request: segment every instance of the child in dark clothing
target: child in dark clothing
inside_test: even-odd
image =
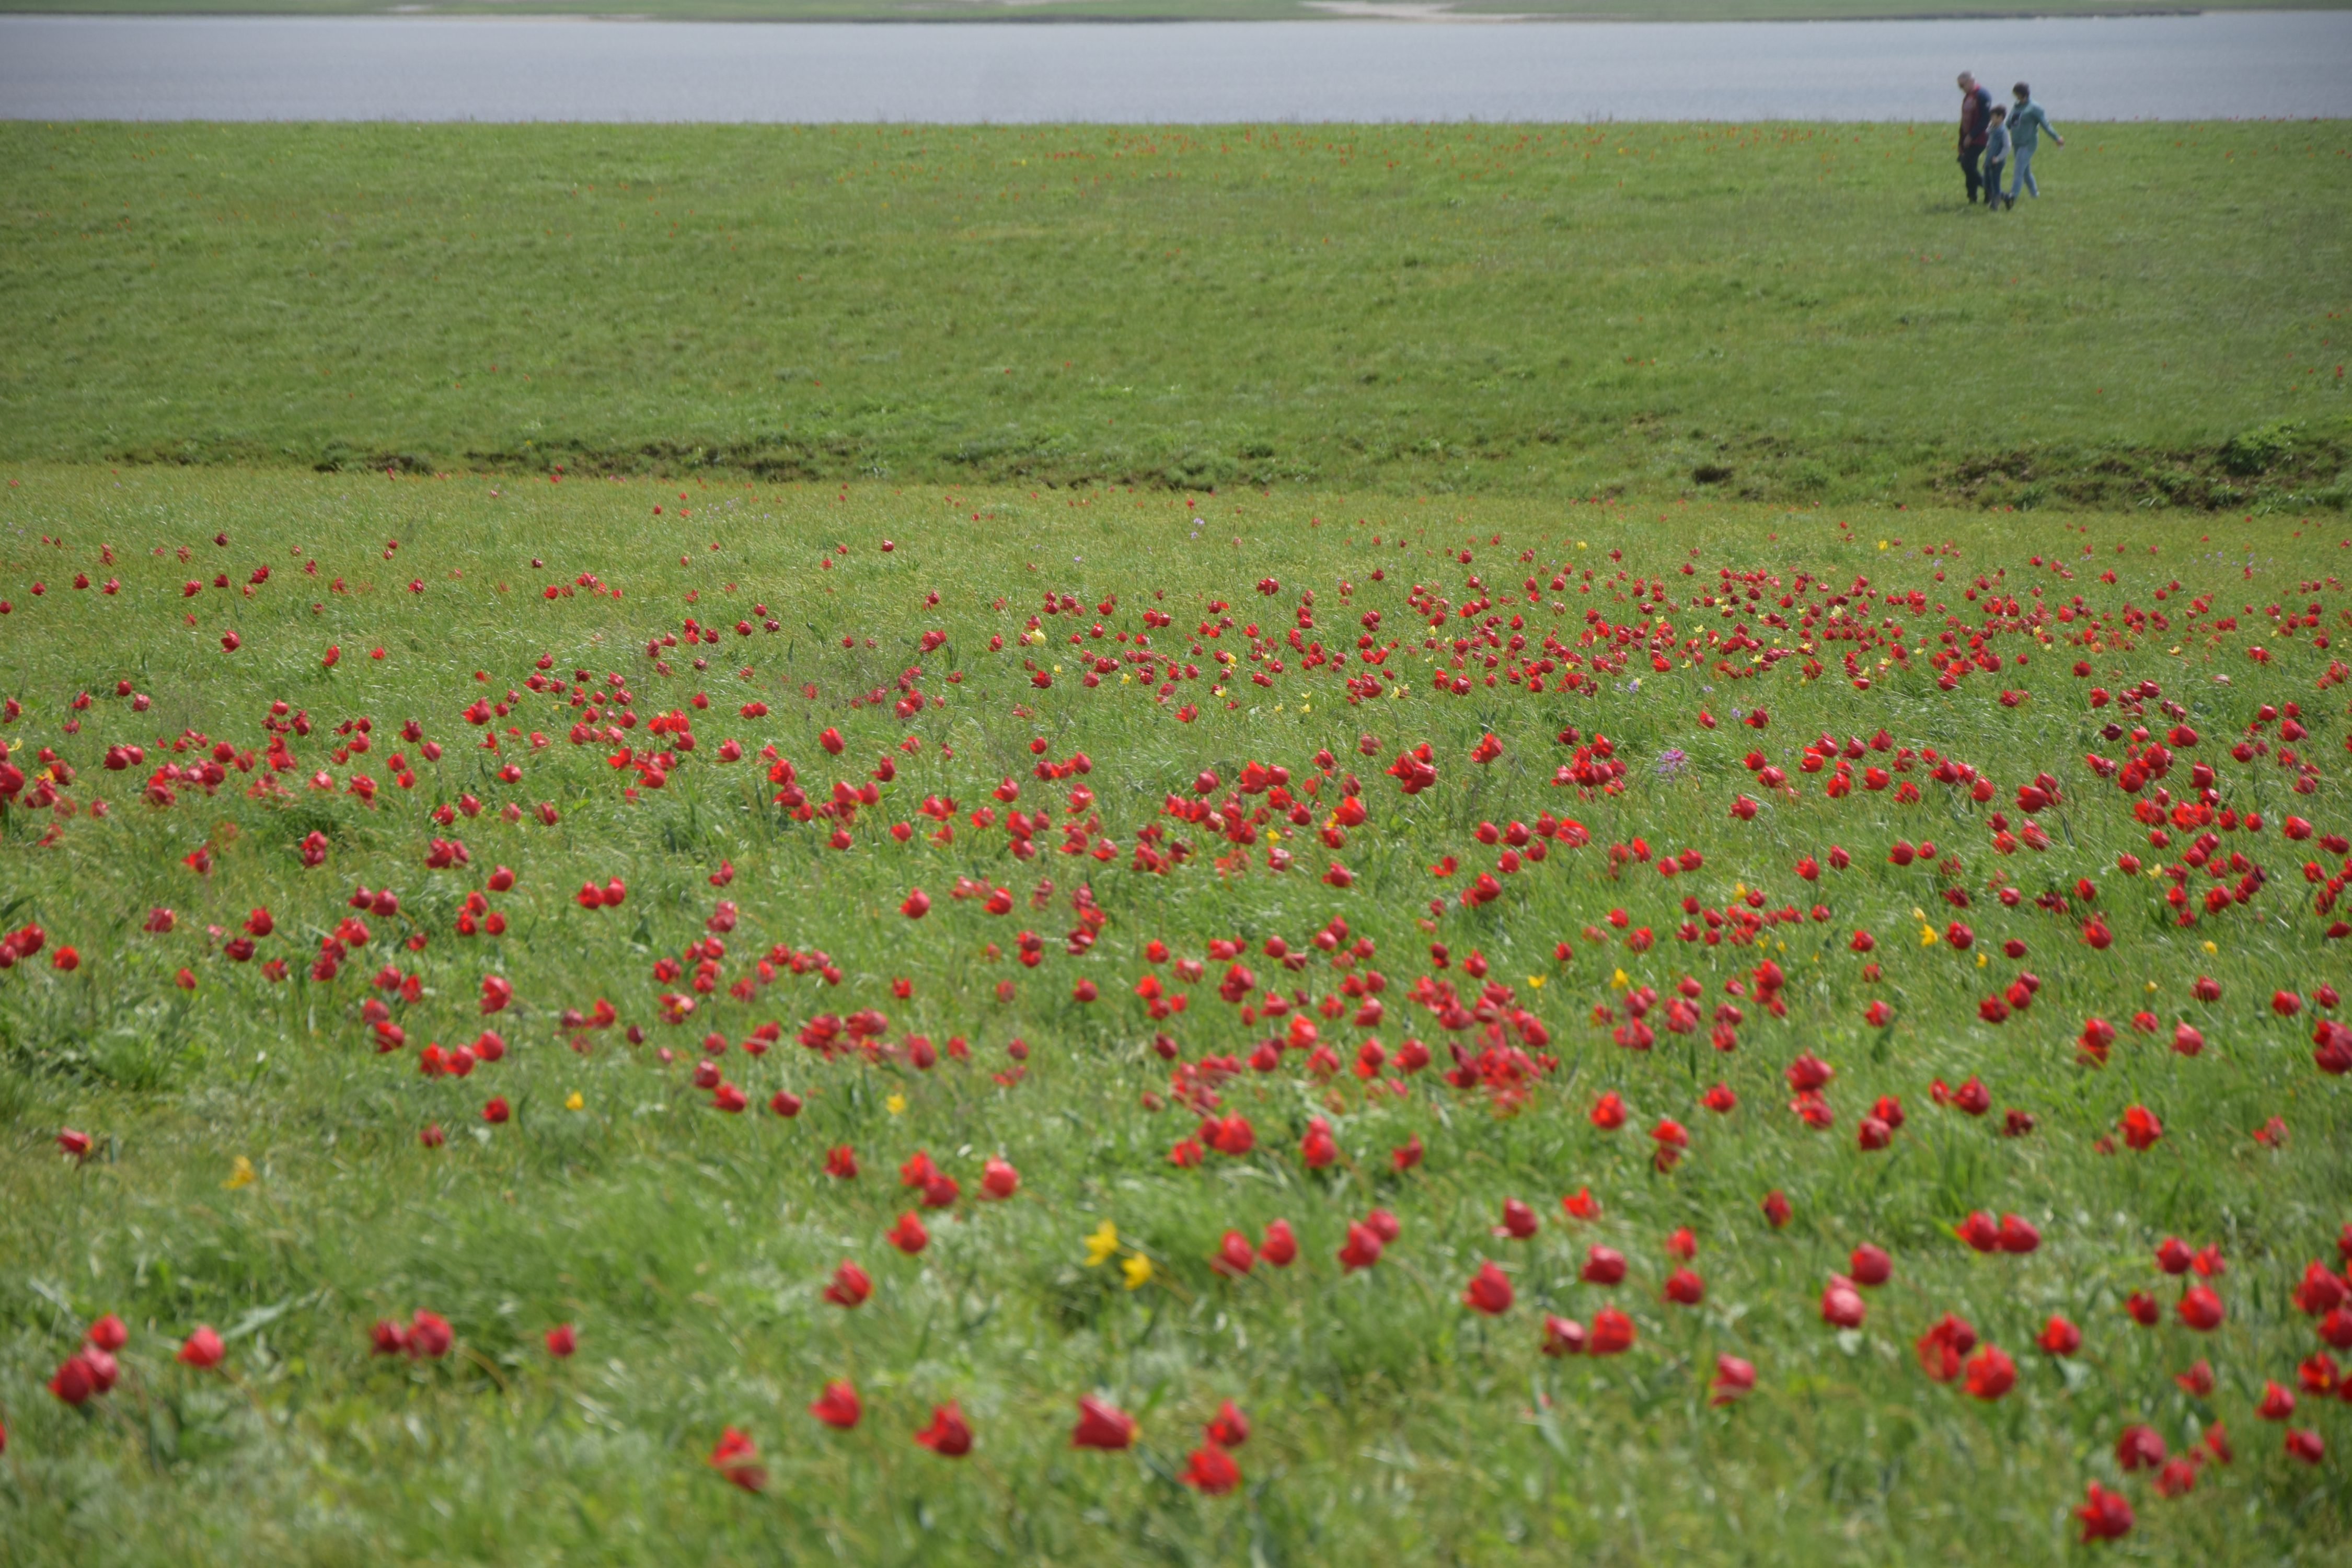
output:
[[[2001,188],[2001,179],[2013,141],[2005,122],[2007,111],[2004,107],[1996,105],[1991,109],[1987,140],[1983,154],[1983,175],[1987,210],[1999,211],[2005,205],[2013,205],[2013,197],[2005,197]]]

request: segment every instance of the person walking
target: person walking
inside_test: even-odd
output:
[[[1991,119],[1983,156],[1983,179],[1985,190],[1985,204],[1989,211],[1999,211],[2005,200],[2001,187],[2003,171],[2011,148],[2011,135],[2004,123],[2006,110],[1997,104],[1990,110]]]
[[[2039,190],[2031,169],[2040,133],[2046,131],[2056,146],[2063,147],[2064,142],[2040,105],[2032,100],[2029,84],[2021,80],[2013,85],[2015,105],[2007,117],[2013,153],[2013,170],[2006,204],[2012,207],[2020,186],[2038,199]]]
[[[1993,104],[1990,93],[1978,82],[1971,72],[1962,71],[1957,80],[1963,98],[1958,135],[1958,162],[1965,177],[1968,201],[1972,205],[1977,201],[1983,184],[1979,163],[1988,139]]]

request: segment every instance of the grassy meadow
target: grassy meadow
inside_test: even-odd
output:
[[[1941,126],[923,128],[0,125],[0,1541],[7,1564],[1635,1563],[2333,1563],[2352,1530],[2352,1036],[2345,1032],[2347,849],[2347,125],[2068,125],[2036,205],[1968,211]]]
[[[11,464],[0,497],[7,744],[26,782],[0,822],[0,926],[46,940],[1,975],[0,1555],[12,1564],[913,1562],[2070,1563],[2088,1482],[2137,1510],[2121,1552],[2157,1560],[2322,1564],[2352,1529],[2352,1407],[2307,1387],[2284,1426],[2256,1406],[2322,1347],[2290,1294],[2352,1219],[2352,1104],[2312,1053],[2346,966],[2298,862],[2340,860],[2344,521],[2048,516],[1314,491],[1163,491]],[[2209,762],[2235,832],[2206,834],[2270,878],[2235,905],[2184,829],[2166,850],[2094,756],[2107,720],[2196,728],[2168,783]],[[1930,1379],[1915,1342],[1948,1311],[2014,1360],[2016,1385],[1993,1400]],[[2168,1237],[2219,1249],[2226,1322],[2193,1332],[2153,1255]],[[71,1408],[42,1386],[102,1312],[127,1325],[114,1391]],[[1856,1328],[1824,1323],[1823,1291],[1864,1243],[1894,1261]],[[1247,1413],[1231,1492],[1186,1485],[1223,1400]],[[1638,1335],[1624,1354],[1546,1355],[1546,1313],[1598,1327],[1613,1310]],[[1590,837],[1499,865],[1479,826],[1575,818]],[[2193,1486],[2169,1500],[2116,1456],[2127,1426],[2156,1431]],[[1297,1261],[1220,1274],[1221,1236],[1293,1226]],[[1074,1447],[1077,1397],[1104,1397],[1139,1423],[1125,1452]],[[872,805],[805,822],[774,803],[770,745],[816,805],[874,784]],[[371,1323],[446,1321],[447,1354],[371,1354]],[[1958,1237],[1972,1211],[2038,1227],[2038,1252],[1979,1254]],[[811,1019],[886,1014],[863,1051],[804,1047]],[[731,1486],[709,1457],[730,1426],[753,1440],[763,1490]],[[1335,1255],[1375,1209],[1398,1226],[1380,1262],[1345,1271]],[[909,1440],[951,1400],[975,1436],[961,1459]],[[1191,1155],[1209,1092],[1255,1147]],[[461,1076],[420,1069],[489,1026],[506,1050]],[[899,1172],[921,1150],[962,1189],[927,1210]],[[1669,1301],[1670,1234],[1687,1226],[1701,1303]],[[863,1418],[836,1431],[808,1412],[831,1380],[856,1385]],[[1247,846],[1167,813],[1168,797],[1217,804]],[[1496,1316],[1463,1300],[1488,1260],[1517,1297]],[[1426,742],[1436,782],[1412,795],[1385,768]],[[740,1111],[690,1079],[708,1033]],[[1908,1112],[1880,1151],[1856,1144],[1885,1096]],[[845,1259],[873,1281],[855,1310],[823,1299]],[[2042,769],[2063,784],[2031,826],[2014,797]],[[1437,982],[1503,1011],[1449,1027]],[[1981,771],[1986,799],[1930,777],[1927,756]],[[200,1325],[224,1337],[218,1367],[173,1361]],[[1755,1368],[1746,1396],[1711,1405],[1726,1355]],[[2039,992],[1998,1025],[1979,1008],[2032,973]],[[1624,1254],[1622,1285],[1583,1283],[1595,1245]],[[2090,1017],[2120,1031],[2102,1068],[2076,1044]],[[1289,770],[1281,790],[1237,796],[1252,761]],[[2080,1327],[2074,1354],[2035,1348],[2053,1314]],[[1790,1094],[1801,1057],[1834,1070],[1816,1097]],[[1534,1210],[1531,1238],[1497,1236],[1507,1197]],[[2135,1106],[2161,1119],[2152,1147],[2120,1142]],[[1685,976],[1706,1012],[1695,1033],[1672,1021]],[[911,1257],[885,1241],[913,1212],[930,1240]],[[2316,1467],[2282,1449],[2286,1428],[2325,1440]],[[1012,1197],[982,1196],[994,1157],[1019,1171]],[[1989,1115],[1937,1102],[1980,1079]],[[1040,814],[1025,859],[1002,814]],[[1643,986],[1655,1043],[1626,1048]]]
[[[2343,505],[2352,163],[2344,123],[2069,126],[2068,146],[2042,155],[2045,197],[1996,216],[1964,205],[1945,127],[1553,126],[1118,128],[16,125],[0,126],[0,458],[451,471],[712,472],[770,480],[1297,487],[1549,496],[1702,494],[1759,501],[2298,510]]]

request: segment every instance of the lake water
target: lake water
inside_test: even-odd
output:
[[[1399,23],[762,25],[635,22],[563,18],[0,16],[0,117],[19,119],[709,121],[1150,122],[1654,120],[1944,121],[1957,115],[1956,72],[1970,68],[2003,98],[2011,80],[2029,78],[2056,121],[2352,117],[2352,11],[2135,17],[1738,24]]]

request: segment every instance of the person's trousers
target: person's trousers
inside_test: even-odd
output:
[[[1983,177],[1985,204],[1990,207],[1996,208],[2000,205],[2002,197],[2001,182],[2004,164],[2000,161],[1988,161],[1984,165]]]
[[[2034,147],[2020,143],[2014,150],[2014,164],[2009,196],[2012,205],[2021,186],[2030,194],[2038,198],[2038,185],[2033,178],[2031,168]]]
[[[1976,202],[1982,187],[1983,177],[1980,169],[1982,148],[1964,148],[1958,153],[1958,162],[1965,177],[1968,199],[1971,203]]]

